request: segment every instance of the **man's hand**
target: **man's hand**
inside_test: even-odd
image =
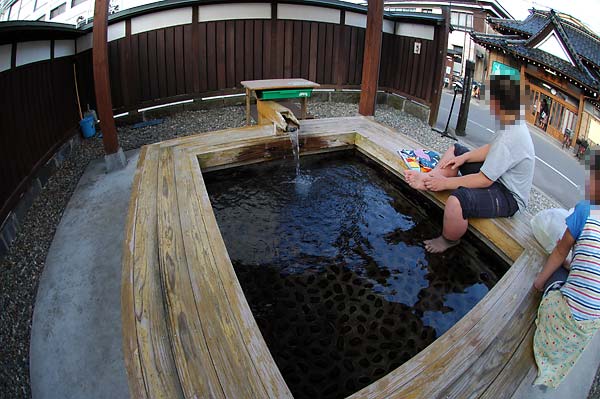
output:
[[[463,157],[464,153],[463,155],[457,156],[453,158],[449,159],[443,161],[439,163],[441,169],[447,168],[456,169],[463,165],[466,161],[464,155]]]
[[[448,189],[448,178],[442,176],[438,176],[431,174],[429,174],[423,178],[423,182],[426,188],[430,191],[443,191]]]

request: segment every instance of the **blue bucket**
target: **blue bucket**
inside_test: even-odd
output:
[[[95,130],[95,122],[93,116],[88,116],[84,118],[79,122],[83,135],[84,138],[90,138],[94,136],[95,136],[96,131]]]

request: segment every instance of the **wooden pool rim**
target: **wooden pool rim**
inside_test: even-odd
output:
[[[271,127],[256,126],[201,134],[145,146],[141,152],[133,183],[124,242],[122,286],[122,311],[124,356],[132,398],[268,398],[292,398],[291,394],[264,341],[244,296],[230,261],[204,185],[201,171],[234,166],[289,156],[290,146],[288,137],[275,136]],[[531,346],[536,310],[541,296],[530,287],[544,260],[544,252],[532,235],[526,213],[511,218],[471,220],[469,228],[512,266],[505,275],[475,307],[448,331],[410,360],[390,373],[354,394],[349,398],[511,397],[524,378],[532,381],[535,371]],[[368,118],[351,117],[303,121],[300,135],[301,153],[306,154],[355,148],[401,178],[404,165],[395,151],[402,148],[421,148],[420,144]],[[440,207],[445,203],[448,193],[426,193]]]

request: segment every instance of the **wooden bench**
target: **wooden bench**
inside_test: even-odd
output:
[[[133,184],[124,245],[122,296],[124,352],[132,398],[202,398],[206,397],[249,398],[284,398],[292,396],[260,333],[230,262],[203,182],[202,171],[279,158],[292,153],[288,137],[274,135],[271,126],[256,126],[200,134],[146,146],[141,152]],[[472,220],[469,228],[513,265],[491,291],[466,315],[440,338],[402,366],[351,396],[357,398],[510,397],[524,377],[531,378],[534,368],[531,346],[535,315],[540,296],[530,287],[544,260],[544,253],[531,234],[527,215],[520,214],[510,219]],[[404,166],[395,150],[422,146],[395,131],[364,117],[303,120],[300,133],[301,153],[306,154],[354,147],[400,177]],[[448,193],[426,194],[442,207]]]

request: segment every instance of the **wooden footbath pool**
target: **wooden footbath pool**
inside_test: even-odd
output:
[[[438,233],[447,193],[416,193],[402,182],[403,163],[396,150],[421,147],[416,142],[366,117],[302,120],[299,140],[302,180],[294,173],[290,137],[276,134],[271,126],[256,126],[205,133],[143,147],[133,184],[124,248],[122,298],[124,350],[131,395],[136,398],[358,398],[511,397],[523,379],[530,379],[535,371],[531,349],[538,295],[530,286],[545,257],[531,232],[525,215],[493,220],[472,220],[464,244],[444,255],[427,256],[419,242]]]

